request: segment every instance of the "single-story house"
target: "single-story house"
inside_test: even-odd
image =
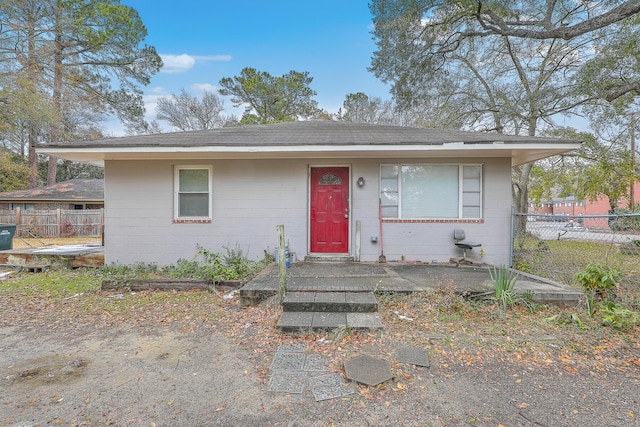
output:
[[[43,210],[66,209],[72,210],[87,209],[99,209],[104,207],[104,179],[73,179],[57,183],[53,185],[24,190],[20,190],[8,192],[0,192],[0,209],[13,210],[19,208],[22,210]]]
[[[382,251],[388,260],[446,261],[462,254],[453,241],[454,228],[464,229],[468,241],[482,243],[484,261],[501,264],[509,261],[511,210],[511,167],[580,148],[580,143],[572,140],[323,121],[304,121],[187,132],[158,134],[45,145],[38,150],[40,154],[48,154],[75,161],[105,165],[105,262],[127,264],[141,262],[165,265],[194,256],[197,245],[224,253],[224,247],[240,248],[252,259],[262,258],[265,250],[273,254],[277,243],[277,225],[283,224],[290,250],[300,259],[306,256],[344,256],[366,261],[377,261]]]

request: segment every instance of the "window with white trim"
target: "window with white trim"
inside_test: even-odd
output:
[[[381,165],[380,180],[382,211],[382,218],[401,219],[478,219],[482,217],[482,165],[478,164],[400,164],[396,165]]]
[[[194,220],[211,219],[212,205],[212,166],[190,166],[176,166],[174,170],[174,206],[174,215],[177,220]]]

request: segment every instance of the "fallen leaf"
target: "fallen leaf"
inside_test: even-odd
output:
[[[569,373],[576,374],[577,372],[578,371],[568,366],[565,366],[565,370],[569,372]]]
[[[518,403],[517,406],[519,408],[526,408],[530,406],[529,404],[525,402],[520,402],[522,403]]]
[[[219,412],[225,409],[225,406],[221,406],[217,408],[216,407],[215,412]]]

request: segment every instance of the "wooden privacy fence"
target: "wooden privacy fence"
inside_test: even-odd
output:
[[[56,238],[61,237],[102,237],[104,221],[104,209],[70,210],[59,209],[51,210],[23,210],[17,208],[13,210],[0,210],[0,223],[16,225],[16,233],[18,237]]]

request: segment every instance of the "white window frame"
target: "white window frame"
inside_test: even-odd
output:
[[[27,211],[36,210],[36,208],[35,203],[19,202],[15,203],[10,203],[9,205],[9,209],[12,210],[16,210],[16,208],[20,208],[23,211]]]
[[[213,211],[213,169],[211,165],[174,165],[174,220],[182,221],[187,220],[211,220]],[[180,170],[207,170],[208,174],[208,216],[179,216],[180,208],[180,193]]]
[[[399,163],[397,164],[389,163],[380,165],[380,196],[382,201],[383,190],[382,181],[383,178],[382,167],[396,167],[398,172],[397,179],[397,190],[396,194],[397,200],[397,205],[386,205],[389,207],[397,206],[397,216],[383,216],[383,219],[416,220],[474,220],[483,219],[484,177],[482,163],[466,163],[462,164],[454,163],[422,163],[418,164],[406,163]],[[404,166],[458,166],[458,213],[457,217],[406,217],[403,215],[402,200],[402,170]],[[464,166],[478,167],[480,172],[479,181],[479,215],[476,217],[466,217],[463,215],[464,207]],[[383,200],[383,210],[384,211],[385,205]]]

